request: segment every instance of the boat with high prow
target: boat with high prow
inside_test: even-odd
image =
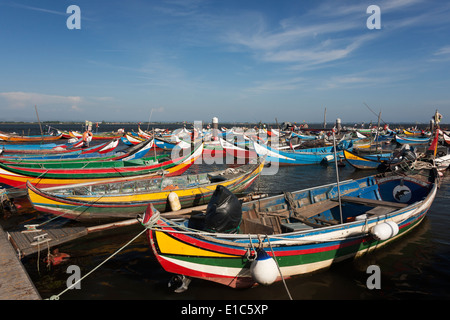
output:
[[[85,163],[81,162],[64,163],[60,162],[52,163],[46,163],[43,165],[30,163],[24,164],[12,164],[0,163],[0,184],[4,184],[11,187],[20,188],[26,188],[27,181],[42,188],[65,185],[70,184],[113,181],[118,178],[133,177],[137,178],[146,175],[152,175],[156,177],[164,175],[169,176],[181,175],[202,155],[203,145],[199,144],[188,152],[173,158],[161,159],[151,157],[133,160],[105,161],[89,161]]]
[[[335,263],[366,254],[404,236],[424,219],[435,198],[439,179],[437,172],[435,168],[405,175],[405,172],[390,172],[306,189],[243,203],[234,199],[226,189],[217,188],[206,210],[194,219],[190,218],[182,221],[169,220],[161,216],[150,204],[142,218],[151,249],[164,270],[183,280],[182,285],[185,289],[192,277],[215,282],[235,288],[246,288],[259,284],[268,285],[287,278],[327,268]]]
[[[244,165],[236,168],[228,168],[212,172],[184,175],[173,177],[120,179],[119,181],[104,183],[89,183],[42,189],[28,183],[28,196],[31,203],[36,210],[49,213],[71,219],[82,221],[106,219],[115,219],[134,218],[143,212],[149,203],[162,212],[207,204],[218,185],[226,187],[234,193],[242,193],[253,183],[263,169],[263,161],[255,164]]]

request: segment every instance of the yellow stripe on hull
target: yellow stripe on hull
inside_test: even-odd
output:
[[[135,202],[156,200],[163,199],[167,198],[171,192],[175,192],[179,197],[186,197],[195,195],[200,194],[211,193],[215,191],[216,185],[210,185],[207,187],[201,187],[186,189],[171,189],[166,191],[145,193],[143,194],[132,194],[119,196],[109,195],[99,195],[90,197],[68,196],[67,199],[87,201],[85,202],[97,201],[101,197],[101,202],[105,203],[126,202]],[[235,180],[228,182],[219,184],[226,187],[235,182]]]
[[[349,151],[344,150],[345,157],[346,159],[355,160],[367,161],[367,160],[357,156],[357,155],[347,152]]]
[[[27,181],[38,187],[52,187],[56,186],[77,184],[103,182],[105,183],[117,181],[121,179],[116,177],[114,178],[101,178],[79,179],[63,179],[49,178],[33,177],[15,173],[13,172],[7,171],[0,167],[0,181],[5,179],[5,183],[14,186],[14,187],[25,188]],[[183,170],[187,170],[187,168],[191,166],[191,163],[182,163],[175,166],[164,170],[166,176],[176,171]],[[132,176],[127,178],[139,179],[153,175],[157,175],[157,172],[151,174]],[[41,175],[45,176],[45,173]]]
[[[237,256],[218,253],[211,251],[202,249],[198,247],[191,245],[185,243],[177,240],[171,237],[164,232],[155,232],[155,236],[157,241],[159,250],[163,254],[171,254],[191,256],[212,257],[236,258]]]

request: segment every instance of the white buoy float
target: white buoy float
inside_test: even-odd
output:
[[[268,285],[272,284],[276,280],[279,275],[278,268],[276,263],[274,259],[266,253],[262,248],[257,251],[257,257],[252,263],[250,267],[250,271],[253,278],[256,283],[263,285]]]
[[[178,195],[174,192],[170,192],[168,196],[168,200],[172,211],[177,211],[181,209],[181,206]]]
[[[383,241],[391,238],[397,235],[399,231],[399,227],[398,226],[395,222],[391,221],[387,221],[374,226],[371,230],[371,234],[378,240]]]

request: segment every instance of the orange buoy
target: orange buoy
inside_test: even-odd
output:
[[[49,265],[55,266],[67,261],[70,257],[71,256],[65,253],[60,253],[58,249],[54,249],[51,255],[50,253],[45,260],[48,266]]]

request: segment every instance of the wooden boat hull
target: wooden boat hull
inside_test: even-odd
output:
[[[92,138],[92,140],[103,140],[120,139],[122,136],[122,134],[118,133],[112,133],[107,132],[103,133],[93,133]],[[73,138],[78,138],[78,139],[82,138],[83,134],[79,132],[75,131],[69,131],[69,136]]]
[[[343,206],[344,224],[331,224],[327,226],[293,230],[286,233],[267,234],[242,231],[242,234],[227,234],[213,233],[200,230],[187,229],[185,225],[159,217],[157,212],[148,207],[142,222],[147,229],[147,236],[152,250],[161,266],[168,272],[211,281],[235,288],[251,287],[257,284],[251,270],[257,249],[261,248],[276,261],[279,271],[275,281],[282,279],[280,273],[286,278],[323,269],[343,260],[357,257],[379,248],[399,238],[415,227],[423,220],[435,197],[438,184],[425,182],[403,176],[391,177],[385,176],[372,176],[341,184],[341,194],[351,195],[360,200],[374,201],[379,202],[375,208],[380,208],[380,203],[399,206],[395,210],[392,206],[386,214],[368,214],[367,206],[349,203]],[[297,203],[312,201],[310,195],[322,200],[310,205],[317,206],[329,205],[331,197],[335,198],[337,190],[335,184],[300,191],[291,194]],[[242,204],[243,215],[254,211],[258,207],[261,214],[267,208],[279,208],[286,203],[282,195]],[[375,229],[394,223],[398,228],[397,233],[392,233],[391,237],[380,239],[376,234]],[[409,200],[405,202],[399,198],[401,202],[393,201],[402,182],[411,191]],[[322,211],[322,218],[326,219],[335,208]],[[365,219],[358,219],[365,211],[367,216]],[[384,197],[390,201],[377,200]],[[290,228],[288,223],[284,228]]]
[[[0,140],[11,142],[43,142],[54,141],[58,140],[62,138],[62,134],[61,133],[57,135],[43,135],[25,136],[21,136],[13,134],[1,133],[0,134]]]
[[[208,178],[208,174],[186,176],[171,178],[128,180],[116,184],[114,188],[105,184],[90,184],[74,185],[66,192],[62,188],[38,189],[28,182],[28,196],[31,203],[36,210],[81,221],[90,220],[128,218],[134,218],[143,212],[149,203],[150,203],[161,212],[170,211],[169,194],[173,193],[177,194],[182,209],[207,203],[218,185],[225,186],[234,193],[240,193],[247,189],[258,176],[263,168],[262,164],[249,166],[245,169],[234,168],[233,178],[222,181],[214,182]],[[113,191],[120,187],[120,193],[112,192],[105,192],[106,188]],[[86,190],[92,190],[91,194],[82,195],[81,192],[86,193]],[[222,170],[226,174],[227,170]],[[241,169],[241,173],[236,171]]]
[[[412,145],[421,144],[428,144],[430,141],[430,137],[401,137],[397,135],[395,137],[396,142],[400,144],[408,144]]]
[[[381,168],[386,169],[390,164],[391,157],[381,156],[377,159],[376,157],[372,158],[368,158],[367,156],[362,156],[344,149],[343,153],[345,160],[352,166],[357,169],[364,170],[368,170],[379,169]]]
[[[165,176],[172,176],[179,175],[185,172],[201,155],[201,146],[187,156],[163,162],[158,164],[124,167],[120,168],[116,167],[101,169],[97,169],[90,173],[90,169],[86,169],[84,174],[83,169],[77,170],[61,170],[52,175],[49,175],[48,169],[40,172],[36,169],[31,170],[22,168],[17,168],[13,170],[0,163],[0,183],[11,187],[20,188],[26,188],[26,183],[28,180],[32,184],[42,188],[82,183],[106,182],[113,181],[118,178],[127,177],[141,177],[145,175],[153,175],[156,177],[161,176],[163,171]]]
[[[144,157],[152,146],[152,141],[148,141],[121,151],[114,152],[114,151],[118,143],[118,140],[103,144],[102,145],[71,152],[58,154],[32,155],[14,155],[4,156],[0,158],[0,162],[9,163],[54,163],[58,161],[62,162],[75,161],[94,161],[117,160],[129,160],[138,159]]]
[[[128,133],[126,133],[122,138],[121,136],[121,140],[124,144],[129,145],[136,145],[146,140],[146,139],[141,138],[138,136],[134,136]]]
[[[190,143],[183,140],[182,140],[175,142],[170,141],[162,138],[155,137],[155,143],[156,147],[162,150],[168,151],[172,151],[175,148],[180,148],[184,149],[185,148],[189,148],[190,144]]]
[[[257,154],[261,157],[266,156],[266,162],[278,162],[279,166],[292,165],[312,165],[319,164],[323,161],[329,161],[334,159],[334,151],[333,147],[312,148],[308,149],[303,149],[292,151],[287,151],[277,150],[261,144],[254,143],[254,148]],[[343,157],[343,153],[342,149],[335,152],[338,157]],[[352,146],[350,143],[347,148],[351,150]]]
[[[81,141],[69,146],[58,146],[54,148],[50,149],[34,149],[12,150],[7,147],[4,149],[5,157],[13,158],[32,159],[57,157],[65,154],[68,158],[72,155],[83,154],[87,154],[94,153],[103,154],[111,152],[118,146],[119,141],[116,139],[105,143],[89,147],[83,147],[83,142]]]
[[[228,141],[221,139],[219,140],[223,149],[224,150],[225,150],[227,154],[235,158],[240,159],[245,159],[247,160],[252,159],[256,159],[258,156],[255,150],[254,149],[250,149],[247,147],[241,147],[228,142]]]

